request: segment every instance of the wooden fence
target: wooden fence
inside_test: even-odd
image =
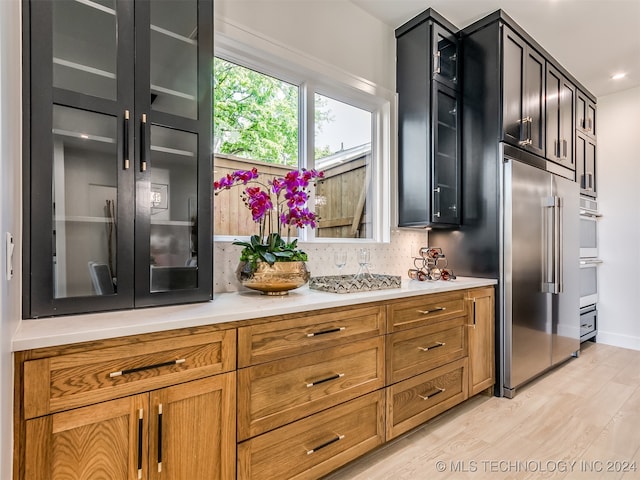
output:
[[[316,236],[330,238],[362,238],[367,236],[370,225],[366,213],[366,203],[369,181],[366,166],[369,160],[368,154],[358,156],[331,167],[324,169],[325,178],[317,183],[315,194],[316,199],[315,211],[319,218]],[[250,212],[239,196],[243,187],[239,186],[227,191],[221,191],[214,197],[214,235],[248,236],[258,233],[258,226],[252,219]],[[214,179],[218,180],[227,174],[237,170],[246,170],[256,167],[260,173],[260,181],[265,183],[276,177],[281,177],[295,168],[249,160],[228,155],[215,155],[214,160]]]

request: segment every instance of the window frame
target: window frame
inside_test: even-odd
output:
[[[391,153],[393,145],[391,133],[393,129],[392,118],[396,101],[395,95],[368,82],[323,64],[317,60],[300,54],[291,55],[285,48],[278,55],[236,40],[220,33],[215,33],[214,56],[297,86],[299,90],[299,103],[298,168],[314,169],[315,127],[314,106],[316,93],[370,112],[372,120],[371,130],[371,163],[368,167],[371,175],[371,189],[367,197],[372,227],[370,236],[366,238],[349,238],[317,237],[315,229],[305,228],[299,231],[298,241],[316,243],[390,243],[391,212],[395,210],[395,204],[391,198]],[[213,234],[213,242],[228,242],[236,240],[245,240],[249,237]],[[309,202],[313,205],[316,199],[313,190]]]

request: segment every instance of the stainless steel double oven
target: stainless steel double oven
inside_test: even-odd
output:
[[[597,333],[598,272],[602,260],[599,258],[598,241],[598,220],[600,216],[596,200],[589,197],[581,196],[580,201],[580,315],[581,323],[580,334],[581,342],[595,337]]]

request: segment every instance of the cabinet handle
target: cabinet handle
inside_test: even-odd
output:
[[[423,395],[419,395],[417,396],[423,400],[427,400],[445,391],[447,389],[445,389],[437,387],[432,391],[427,394]]]
[[[319,450],[328,446],[345,438],[345,436],[343,435],[337,434],[335,437],[330,440],[323,443],[309,450],[306,451],[307,455],[311,455]]]
[[[340,373],[331,376],[311,383],[307,383],[306,386],[308,388],[330,381],[344,377],[345,375],[344,373]]]
[[[158,432],[157,439],[157,456],[158,472],[162,472],[162,427],[163,409],[163,405],[159,403],[158,408],[158,421],[157,434]]]
[[[522,126],[520,130],[521,139],[524,135],[525,139],[518,142],[520,146],[532,145],[531,132],[531,128],[532,118],[528,116],[518,121]]]
[[[441,53],[442,52],[438,51],[434,54],[434,73],[436,74],[440,74],[441,72]]]
[[[472,314],[472,319],[473,321],[472,326],[475,330],[476,326],[476,297],[472,298],[472,303],[473,307]]]
[[[147,169],[146,152],[146,143],[145,145],[146,134],[147,114],[142,114],[141,123],[141,142],[140,140],[141,158],[140,171],[144,173]]]
[[[139,409],[138,430],[138,440],[137,453],[138,457],[137,462],[137,467],[138,479],[142,479],[142,468],[143,442],[143,409]]]
[[[563,139],[562,142],[563,142],[564,154],[564,158],[567,158],[568,156],[568,143],[566,139]]]
[[[441,214],[440,209],[440,199],[439,194],[441,193],[441,189],[439,186],[433,189],[434,195],[434,210],[436,210],[434,214],[435,219],[436,218],[440,218]],[[434,194],[437,194],[437,198],[438,202],[437,203],[437,208],[436,205],[436,195]]]
[[[417,312],[421,314],[425,315],[436,312],[441,311],[445,311],[446,309],[446,307],[436,307],[436,308],[429,310],[418,310]]]
[[[334,328],[320,331],[316,332],[307,333],[306,336],[308,337],[312,337],[322,335],[339,332],[346,330],[346,327],[336,327],[338,328]]]
[[[130,165],[129,152],[129,124],[130,114],[129,110],[125,110],[124,115],[124,134],[123,138],[124,148],[124,168],[125,170],[129,169]]]
[[[177,360],[160,363],[146,366],[138,367],[110,373],[109,376],[111,378],[124,375],[146,370],[185,363],[186,359],[178,359]]]
[[[437,348],[444,346],[445,346],[445,342],[436,342],[435,344],[430,346],[424,347],[418,347],[418,349],[425,352]]]

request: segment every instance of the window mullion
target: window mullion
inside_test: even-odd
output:
[[[300,120],[299,126],[300,152],[299,156],[300,160],[299,167],[313,170],[315,162],[315,157],[314,153],[315,147],[315,89],[312,82],[306,82],[300,85],[300,112],[299,116]],[[311,241],[315,239],[315,230],[310,228],[305,228],[299,232],[300,240]],[[309,209],[315,212],[315,189],[311,189],[308,204]]]

